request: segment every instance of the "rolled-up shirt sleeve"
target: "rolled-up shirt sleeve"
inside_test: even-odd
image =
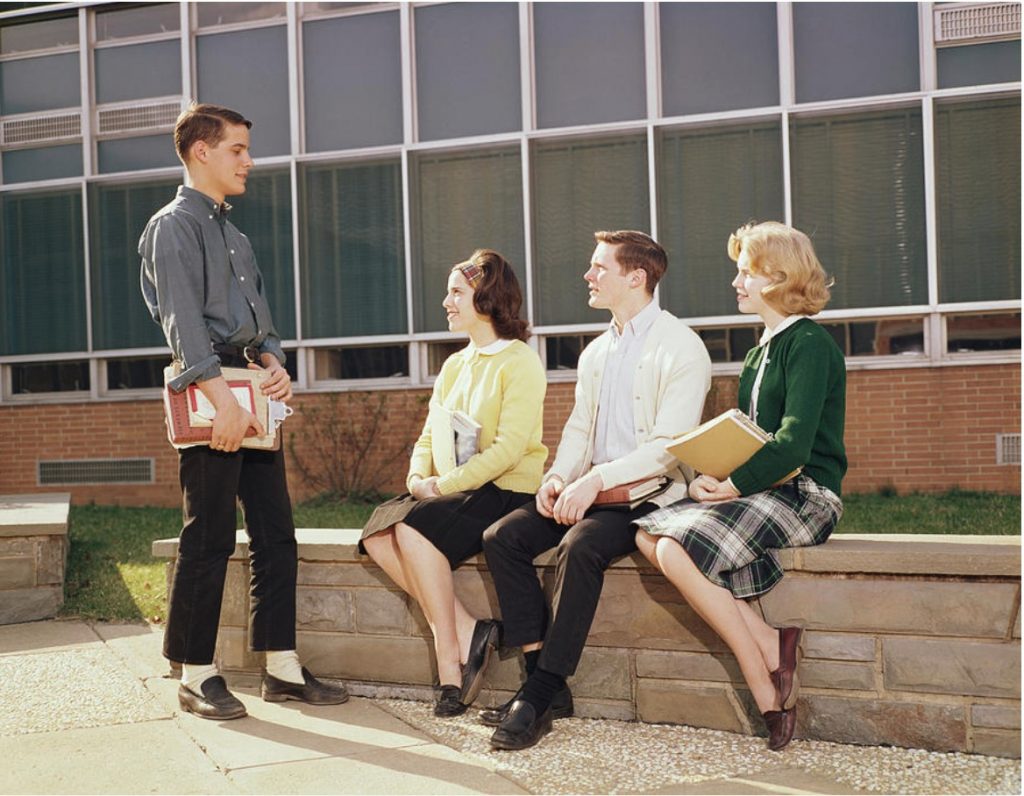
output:
[[[175,359],[182,363],[182,373],[168,384],[172,389],[179,391],[196,381],[211,379],[221,375],[220,360],[214,352],[207,325],[203,316],[204,278],[204,260],[200,232],[191,228],[186,218],[169,214],[153,218],[140,239],[139,252],[142,259],[141,282],[143,295],[152,316],[161,326]]]

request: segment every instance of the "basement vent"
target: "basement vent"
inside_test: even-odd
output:
[[[173,127],[182,107],[180,99],[155,102],[100,108],[97,113],[97,130],[100,135],[107,134],[150,132],[160,132]]]
[[[81,112],[65,113],[13,118],[5,119],[2,124],[2,138],[0,142],[5,146],[48,143],[81,137]]]
[[[1013,434],[996,434],[996,456],[997,464],[1002,465],[1021,465],[1021,433],[1015,433]]]
[[[987,3],[983,4],[938,8],[934,11],[935,42],[937,46],[948,46],[998,40],[1019,38],[1021,29],[1021,5],[1017,3]]]
[[[106,484],[127,483],[154,483],[154,458],[141,458],[139,459],[106,459],[47,461],[38,461],[38,486],[58,485]]]

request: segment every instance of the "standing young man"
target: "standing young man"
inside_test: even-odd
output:
[[[565,680],[575,672],[597,608],[605,571],[612,560],[636,550],[631,522],[657,507],[686,497],[686,479],[664,443],[699,424],[711,376],[711,361],[701,339],[679,319],[658,307],[653,290],[667,268],[667,255],[660,245],[641,231],[595,232],[597,245],[586,273],[590,306],[611,311],[611,327],[584,349],[578,362],[574,407],[566,424],[553,465],[543,479],[534,504],[513,511],[484,532],[484,551],[497,591],[503,617],[505,645],[523,647],[528,679],[507,704],[481,713],[483,723],[496,727],[490,745],[502,749],[522,749],[533,745],[551,729],[552,718],[572,715],[572,699]],[[600,490],[659,475],[668,475],[674,482],[665,493],[631,511],[590,509]],[[557,569],[550,624],[545,599],[532,562],[539,553],[557,546]]]
[[[346,689],[321,683],[300,665],[295,649],[295,598],[297,567],[295,532],[282,452],[239,448],[248,428],[265,433],[258,420],[235,401],[220,366],[263,368],[269,373],[262,389],[271,399],[288,402],[292,395],[291,384],[250,241],[226,218],[230,209],[224,197],[243,194],[253,162],[249,152],[251,122],[233,110],[194,102],[177,120],[174,135],[175,148],[188,173],[187,185],[179,187],[176,198],[152,217],[139,242],[142,293],[153,319],[160,324],[181,372],[169,385],[178,392],[194,382],[216,408],[211,443],[182,449],[178,454],[184,521],[170,597],[163,655],[183,664],[179,700],[182,710],[210,719],[233,719],[246,715],[245,707],[227,688],[213,661],[227,562],[234,548],[236,497],[242,504],[252,559],[250,649],[267,653],[261,694],[266,701],[294,699],[313,704],[338,704],[349,698]]]

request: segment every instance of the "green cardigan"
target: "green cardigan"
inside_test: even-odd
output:
[[[811,319],[801,319],[772,339],[769,346],[769,359],[761,382],[757,410],[757,424],[776,437],[730,475],[733,483],[743,496],[764,490],[801,465],[805,475],[839,495],[847,464],[844,442],[846,372],[844,355],[829,334]],[[739,408],[749,414],[752,388],[765,346],[758,346],[747,353],[739,383]]]

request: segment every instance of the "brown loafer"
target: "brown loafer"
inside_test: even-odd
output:
[[[796,723],[796,708],[792,709],[766,712],[762,715],[769,731],[768,748],[773,751],[779,751],[789,744],[794,734]]]
[[[801,642],[803,629],[799,627],[784,627],[779,629],[779,667],[769,674],[776,689],[781,710],[788,710],[794,707],[796,703],[799,689],[799,684],[797,670],[802,657],[803,651]]]

